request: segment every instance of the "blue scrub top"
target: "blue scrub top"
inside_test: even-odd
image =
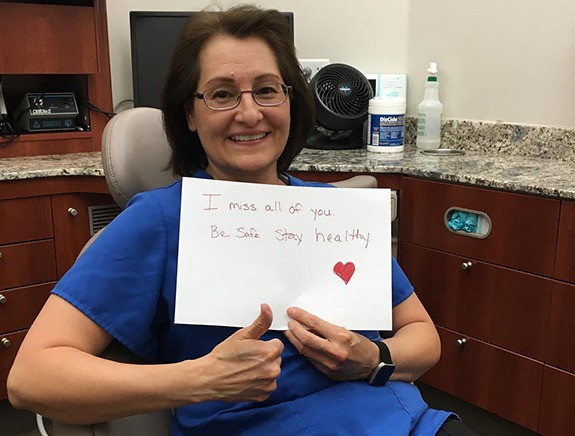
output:
[[[169,186],[136,195],[121,214],[109,225],[59,282],[53,292],[73,305],[136,354],[159,363],[169,363],[198,358],[207,354],[219,343],[235,332],[237,328],[174,324],[176,276],[180,215],[181,181]],[[416,387],[409,383],[391,381],[381,387],[371,387],[365,381],[337,382],[324,376],[294,348],[281,332],[269,331],[261,339],[279,338],[285,347],[282,357],[282,371],[277,381],[278,388],[266,401],[234,403],[214,401],[184,406],[175,410],[172,435],[326,435],[434,435],[450,413],[428,408]],[[413,288],[394,258],[392,268],[392,298],[394,307],[413,293]],[[310,183],[288,176],[291,186],[331,186],[321,183]],[[376,331],[361,331],[364,336],[373,339],[380,337]],[[211,178],[206,172],[198,171],[194,177]]]

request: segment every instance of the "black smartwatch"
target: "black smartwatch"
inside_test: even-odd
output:
[[[392,361],[389,349],[383,341],[379,340],[372,340],[378,346],[380,353],[380,362],[372,372],[368,379],[368,384],[374,386],[384,386],[391,376],[395,369],[395,365]]]

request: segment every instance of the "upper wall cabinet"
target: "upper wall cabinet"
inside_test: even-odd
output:
[[[0,3],[0,29],[5,29],[0,34],[0,44],[2,51],[0,58],[0,74],[94,74],[98,72],[97,44],[97,30],[93,7],[63,5],[18,3]],[[16,31],[4,31],[12,28]]]
[[[0,78],[7,111],[7,119],[0,126],[0,158],[99,151],[102,132],[113,110],[106,10],[106,0],[32,0],[10,1],[0,0]],[[25,107],[26,95],[33,93],[44,95],[50,93],[72,93],[75,97],[78,112],[73,129],[46,128],[33,131],[20,119],[31,107]]]

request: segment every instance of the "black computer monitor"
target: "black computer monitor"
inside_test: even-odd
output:
[[[159,108],[161,92],[165,75],[170,62],[171,54],[185,21],[192,12],[137,11],[130,11],[130,22],[133,90],[134,106],[142,106]],[[282,12],[289,22],[293,41],[294,33],[294,17],[292,12]]]

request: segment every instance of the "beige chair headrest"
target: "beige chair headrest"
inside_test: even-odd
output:
[[[138,107],[121,112],[109,121],[104,130],[102,140],[102,161],[108,186],[114,199],[120,207],[124,208],[131,197],[140,192],[168,185],[179,179],[173,175],[171,169],[167,168],[171,154],[171,149],[167,141],[163,127],[162,113],[159,109],[143,107]]]

